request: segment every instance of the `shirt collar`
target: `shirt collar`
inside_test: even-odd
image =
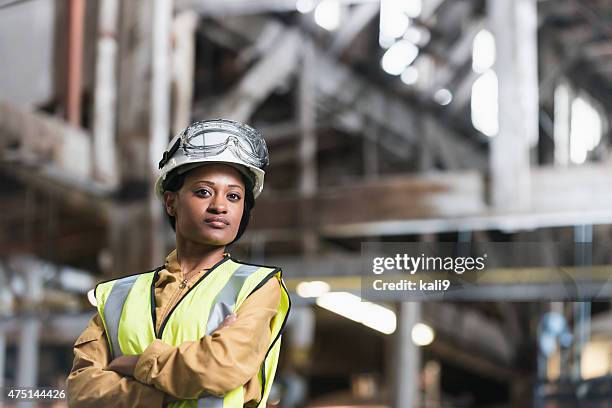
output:
[[[178,262],[176,249],[173,249],[168,255],[165,260],[165,269],[167,269],[169,273],[175,274],[179,274],[181,270],[180,265]]]

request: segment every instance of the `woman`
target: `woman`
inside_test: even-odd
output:
[[[151,271],[100,283],[95,290],[98,311],[74,345],[75,360],[67,382],[69,406],[78,407],[112,406],[117,407],[240,407],[265,406],[276,369],[280,346],[280,336],[290,308],[290,301],[278,268],[249,264],[235,260],[226,251],[226,246],[240,238],[246,228],[255,199],[262,192],[264,171],[268,163],[267,147],[260,133],[244,124],[226,120],[195,122],[171,141],[160,163],[160,174],[155,186],[176,235],[176,249],[167,256],[164,266]]]

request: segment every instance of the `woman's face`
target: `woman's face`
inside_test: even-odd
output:
[[[237,234],[244,209],[245,187],[240,172],[231,166],[220,164],[207,164],[193,169],[187,173],[183,186],[176,192],[164,192],[164,200],[168,214],[176,218],[176,235],[199,244],[214,245],[225,245],[233,241]]]

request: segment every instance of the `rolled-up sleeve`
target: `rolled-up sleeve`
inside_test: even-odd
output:
[[[273,277],[246,299],[236,312],[237,320],[229,326],[203,337],[197,341],[186,341],[175,347],[160,340],[153,341],[140,357],[136,366],[134,375],[136,379],[142,382],[181,399],[194,399],[204,393],[220,396],[241,385],[246,383],[257,374],[271,341],[271,323],[276,313],[280,301],[281,291],[278,279]]]
[[[149,408],[162,407],[165,394],[151,386],[143,384],[133,379],[125,377],[113,371],[108,371],[104,369],[109,363],[110,353],[106,337],[100,317],[97,313],[89,322],[87,328],[83,331],[74,344],[74,359],[73,366],[66,382],[67,387],[68,407],[83,408],[106,406],[121,407],[145,407]]]

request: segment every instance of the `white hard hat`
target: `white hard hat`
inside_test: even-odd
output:
[[[194,122],[171,140],[159,164],[160,172],[155,184],[155,190],[159,199],[163,201],[163,183],[170,172],[175,169],[180,174],[206,163],[220,163],[227,164],[237,169],[252,181],[252,188],[254,199],[260,194],[263,188],[265,169],[269,161],[267,147],[261,133],[249,126],[238,122],[224,119],[209,120]]]

